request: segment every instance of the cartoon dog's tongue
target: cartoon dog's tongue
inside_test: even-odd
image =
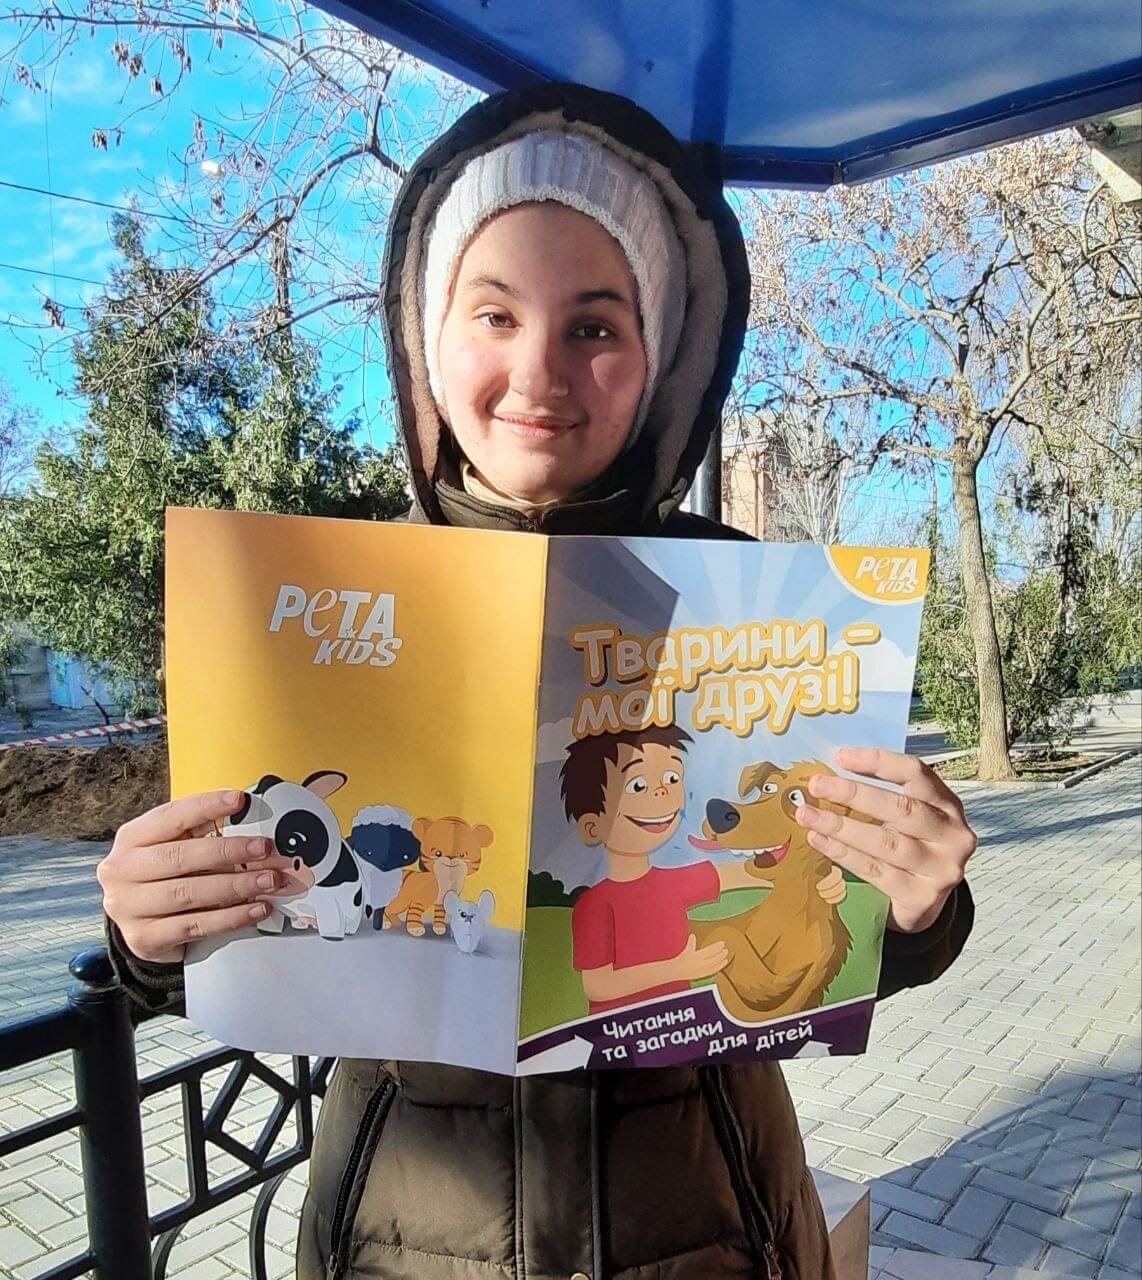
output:
[[[703,851],[710,852],[722,851],[724,847],[718,841],[703,839],[694,835],[689,835],[687,840],[695,847]]]
[[[765,850],[755,855],[753,863],[760,868],[767,869],[772,868],[782,861],[788,852],[789,842],[787,841],[784,845],[774,848]]]

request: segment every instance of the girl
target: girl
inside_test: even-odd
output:
[[[415,520],[505,530],[736,539],[736,531],[678,510],[719,417],[743,342],[749,287],[741,232],[722,195],[660,124],[625,99],[574,86],[546,86],[503,94],[473,108],[419,160],[397,199],[387,242],[384,299],[391,372],[413,481]],[[321,1111],[298,1247],[298,1276],[310,1280],[368,1276],[396,1280],[726,1280],[732,1277],[829,1277],[828,1239],[781,1070],[776,1064],[579,1073],[514,1080],[455,1068],[405,1062],[342,1061]],[[133,997],[152,1007],[178,1007],[184,943],[248,925],[285,862],[261,841],[205,838],[238,801],[234,793],[212,793],[161,806],[124,826],[99,870],[115,963]],[[852,750],[841,760],[850,771],[905,785],[902,797],[843,779],[817,779],[812,792],[889,821],[887,831],[806,806],[798,814],[818,849],[883,888],[892,900],[880,995],[935,979],[959,953],[973,920],[963,869],[976,843],[957,800],[924,764],[892,753]]]

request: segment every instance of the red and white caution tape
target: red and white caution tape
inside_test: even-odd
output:
[[[106,736],[137,729],[158,726],[166,723],[167,717],[164,715],[152,717],[129,720],[109,725],[86,728],[40,737],[30,738],[0,744],[0,750],[37,745],[48,745],[78,739]]]

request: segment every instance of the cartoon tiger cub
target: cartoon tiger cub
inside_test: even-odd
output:
[[[420,845],[419,869],[406,871],[399,891],[383,912],[382,927],[388,929],[403,920],[409,936],[424,937],[426,920],[430,919],[434,934],[443,935],[446,930],[446,912],[443,900],[446,893],[453,891],[460,894],[467,876],[479,871],[483,849],[492,843],[494,833],[485,825],[472,826],[456,816],[436,819],[418,818],[413,824],[413,833]]]

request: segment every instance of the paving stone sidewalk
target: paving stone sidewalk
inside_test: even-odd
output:
[[[813,1165],[872,1182],[874,1244],[929,1250],[943,1256],[1114,1280],[1136,1280],[1142,1270],[1142,1206],[1140,1090],[1140,945],[1142,941],[1142,761],[1137,757],[1069,791],[972,790],[965,795],[969,816],[982,839],[970,876],[977,905],[976,927],[961,959],[939,984],[902,994],[877,1009],[871,1051],[858,1060],[791,1064],[787,1072]]]
[[[871,1183],[875,1229],[872,1272],[910,1280],[911,1249],[974,1261],[968,1271],[976,1280],[1014,1280],[1013,1266],[1108,1280],[1135,1280],[1142,1272],[1140,985],[1142,833],[1142,761],[1137,758],[1069,791],[986,791],[967,794],[968,813],[984,839],[971,871],[978,921],[964,956],[940,984],[896,997],[877,1012],[871,1051],[859,1059],[792,1064],[788,1072],[812,1163]],[[94,866],[103,846],[0,838],[0,1022],[60,1004],[67,984],[66,961],[76,950],[101,940]],[[84,1246],[78,1152],[74,1139],[64,1136],[0,1165],[0,1277],[31,1277]],[[168,1275],[178,1280],[225,1280],[248,1275],[246,1232],[253,1197],[246,1195],[189,1226],[171,1258]],[[187,1193],[178,1092],[154,1099],[144,1113],[152,1212],[175,1203]],[[71,1103],[70,1060],[63,1056],[0,1077],[0,1133],[62,1109]],[[163,1018],[139,1029],[139,1072],[145,1076],[213,1045],[181,1020]],[[271,1277],[288,1276],[304,1177],[297,1173],[283,1184],[268,1226]],[[268,1090],[244,1091],[232,1128],[248,1142],[257,1134],[273,1101]],[[216,1178],[238,1170],[237,1163],[220,1154],[210,1168]]]

